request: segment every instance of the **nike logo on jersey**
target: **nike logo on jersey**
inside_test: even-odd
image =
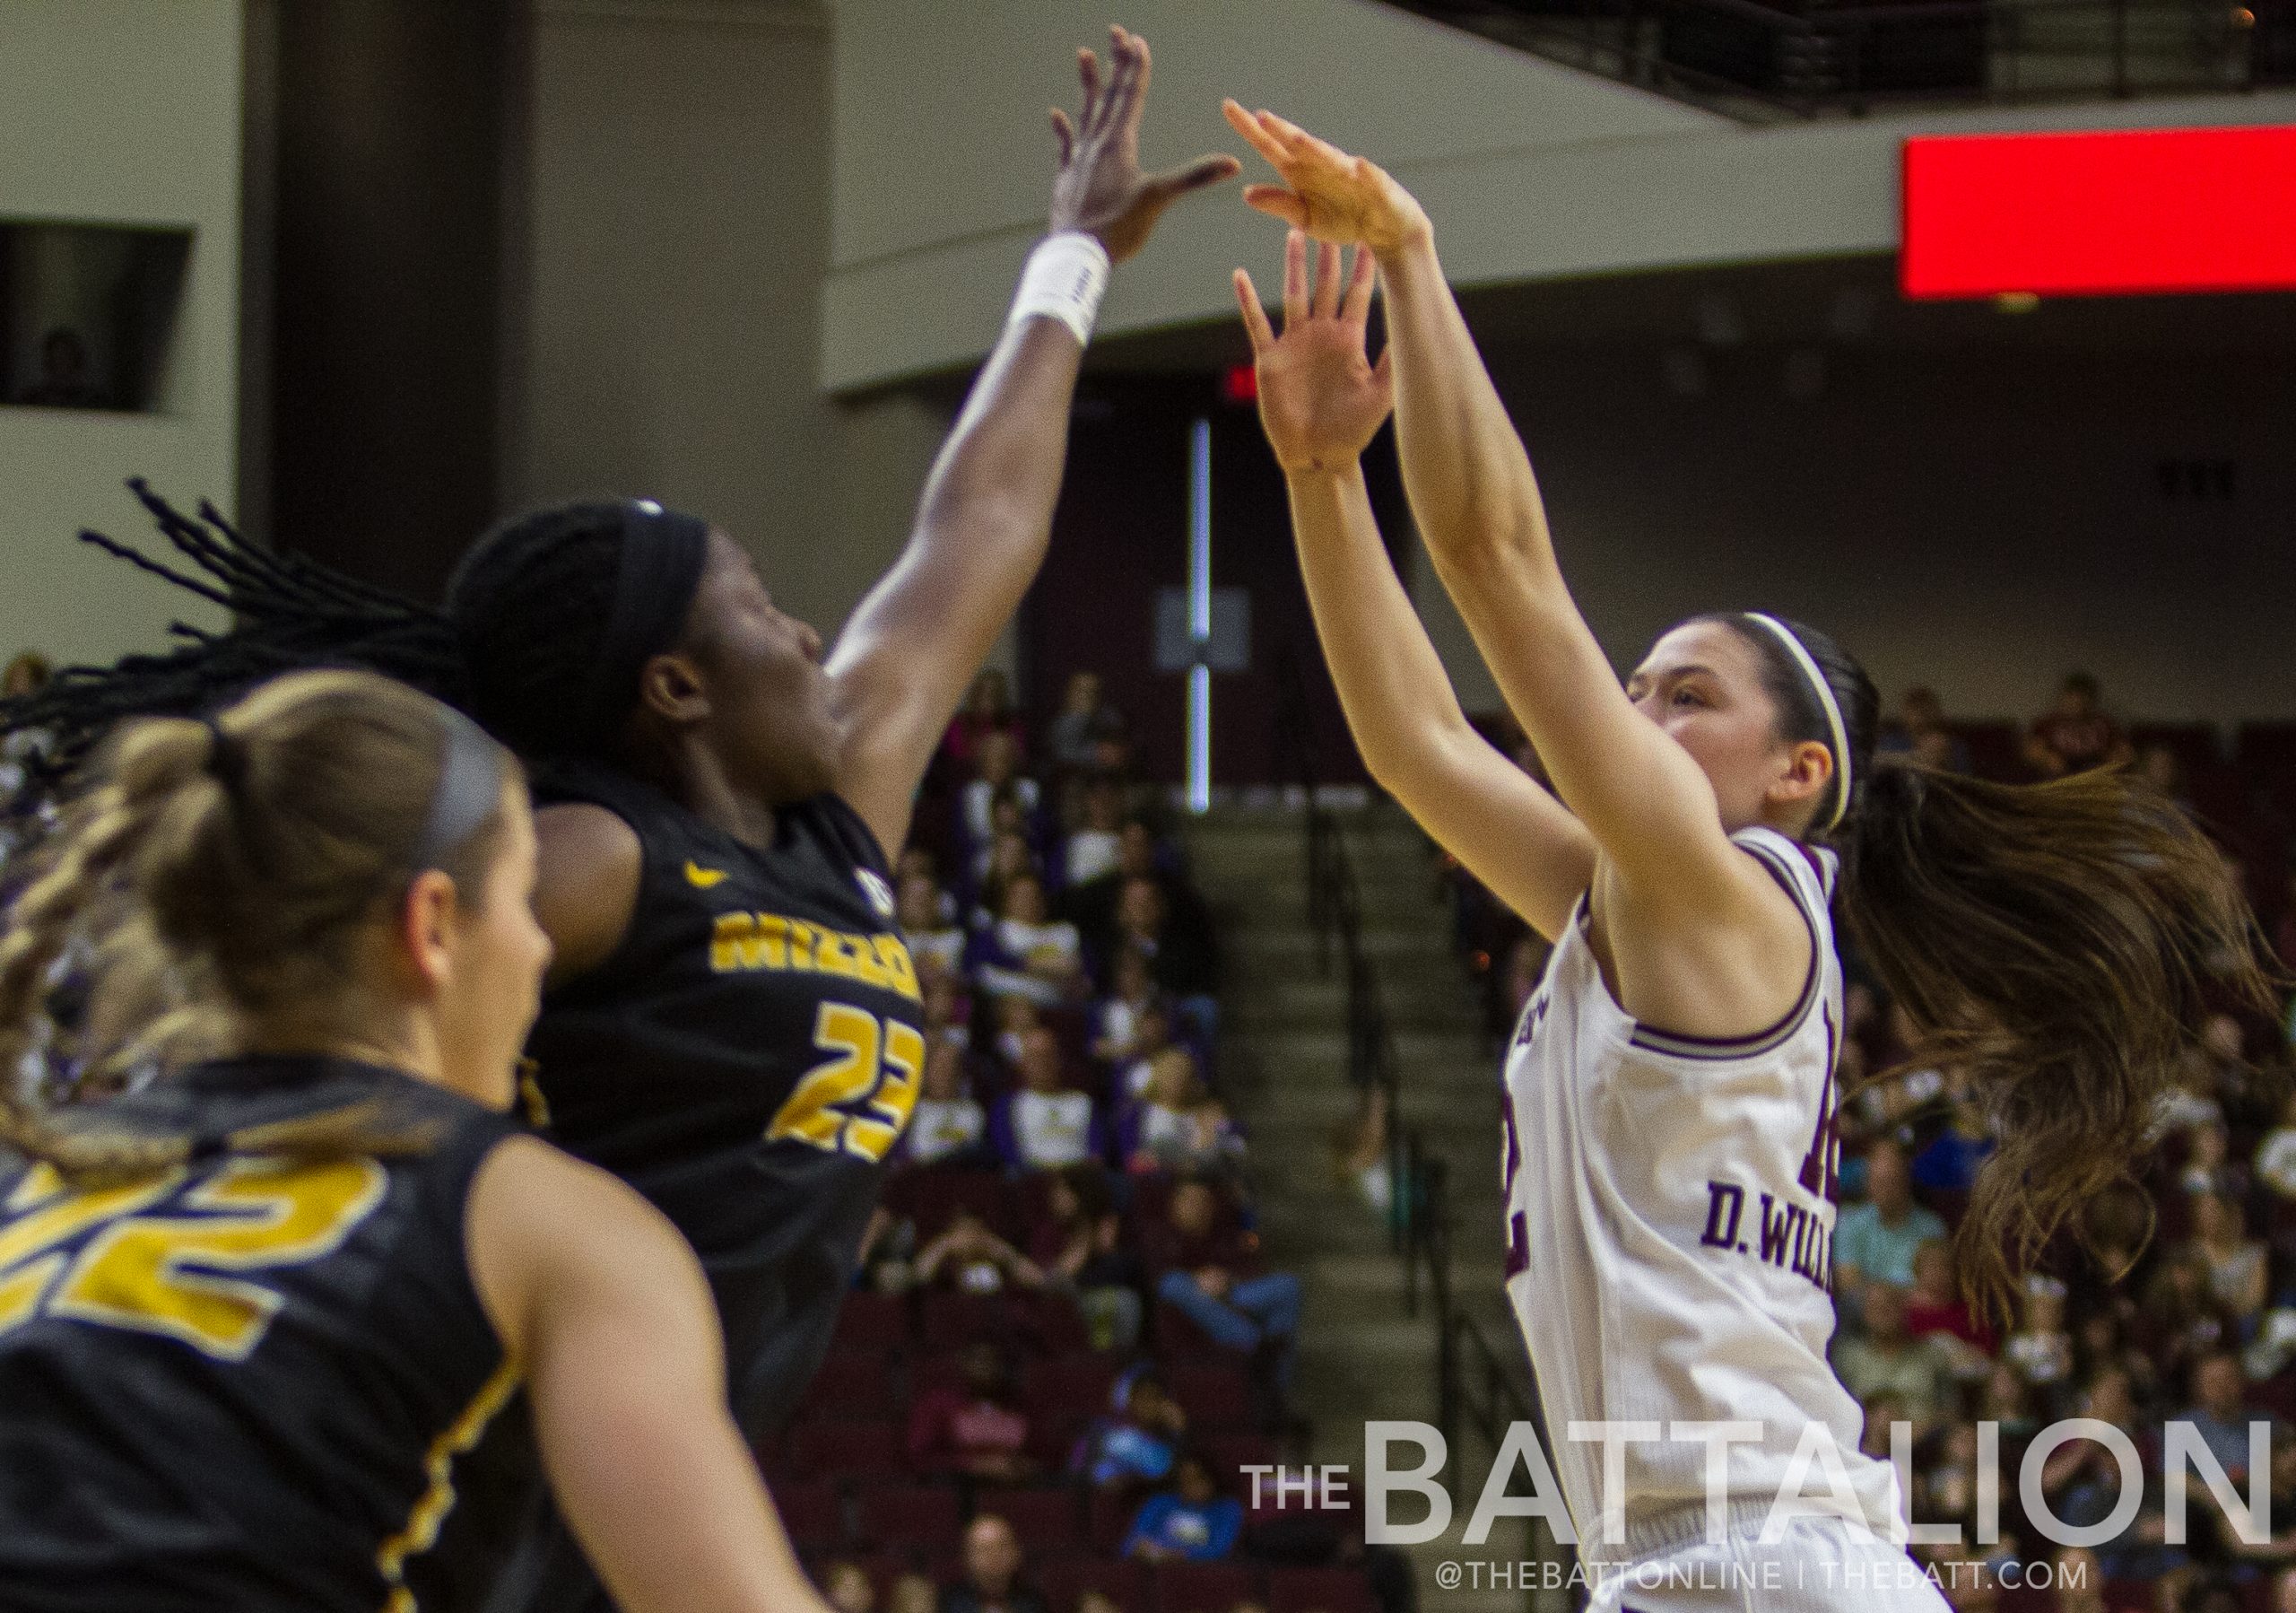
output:
[[[703,868],[690,859],[684,865],[684,875],[690,884],[698,889],[710,889],[728,877],[726,871]]]

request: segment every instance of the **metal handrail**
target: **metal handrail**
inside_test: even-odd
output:
[[[1400,1066],[1377,971],[1361,949],[1360,894],[1338,824],[1317,796],[1317,734],[1296,654],[1279,664],[1278,745],[1288,774],[1304,792],[1303,841],[1310,923],[1316,929],[1319,973],[1328,977],[1335,965],[1344,971],[1348,1073],[1352,1081],[1384,1103],[1390,1174],[1389,1242],[1404,1267],[1405,1314],[1416,1318],[1425,1307],[1435,1323],[1439,1426],[1445,1438],[1456,1492],[1463,1427],[1469,1427],[1494,1452],[1512,1422],[1535,1420],[1535,1413],[1509,1369],[1507,1358],[1456,1303],[1452,1284],[1452,1227],[1447,1162],[1429,1149],[1420,1131],[1403,1126],[1400,1107]]]

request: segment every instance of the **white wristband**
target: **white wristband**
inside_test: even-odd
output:
[[[1058,320],[1073,331],[1081,343],[1088,344],[1111,266],[1107,251],[1094,237],[1080,231],[1065,231],[1045,238],[1032,251],[1022,274],[1008,320],[1013,324],[1039,314]]]

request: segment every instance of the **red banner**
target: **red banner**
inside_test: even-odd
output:
[[[2296,289],[2296,127],[2248,127],[1912,138],[1904,143],[1901,286],[1908,298],[1970,298],[2005,293],[2095,294]]]

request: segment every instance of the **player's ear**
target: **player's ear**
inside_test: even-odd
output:
[[[682,727],[708,716],[710,707],[706,681],[698,665],[684,653],[673,651],[654,655],[641,670],[639,679],[639,705]]]

